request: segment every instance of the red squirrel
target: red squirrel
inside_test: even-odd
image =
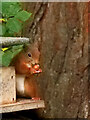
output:
[[[31,97],[32,99],[36,98],[34,99],[39,99],[38,91],[36,82],[33,78],[33,74],[42,72],[42,70],[40,68],[39,63],[39,59],[40,53],[38,49],[38,44],[36,43],[34,43],[28,47],[21,52],[17,57],[14,64],[15,65],[16,75],[16,81],[17,95],[25,97]]]

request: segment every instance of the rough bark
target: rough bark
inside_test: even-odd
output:
[[[90,30],[90,1],[88,4],[88,47],[89,45],[88,49],[89,55],[88,53],[89,59],[88,58],[89,62],[90,64],[90,34],[89,36]],[[88,117],[90,120],[90,74],[88,74],[89,83],[88,87],[89,85],[89,93],[88,91],[89,95],[89,113]],[[88,73],[90,73],[90,68],[89,66]]]
[[[42,92],[43,90],[43,100],[44,98],[46,105],[46,109],[42,110],[41,115],[42,117],[51,118],[87,118],[88,116],[88,112],[89,108],[88,103],[88,94],[89,94],[88,90],[89,86],[88,75],[88,69],[89,65],[88,58],[88,30],[87,32],[88,26],[88,3],[57,3],[53,2],[55,3],[24,3],[24,8],[33,13],[33,19],[28,21],[29,22],[25,27],[23,31],[23,36],[28,37],[29,37],[31,41],[38,40],[40,45],[40,52],[41,54],[40,59],[40,63],[43,71],[41,75],[39,76],[37,80],[41,89]]]

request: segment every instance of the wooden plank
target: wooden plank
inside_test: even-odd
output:
[[[0,113],[5,113],[18,111],[25,110],[33,109],[44,108],[45,106],[44,101],[43,100],[39,100],[25,99],[17,99],[17,102],[10,104],[6,104],[0,105]]]
[[[0,45],[5,46],[14,45],[18,44],[29,43],[29,38],[21,37],[0,37]]]
[[[16,102],[16,88],[15,73],[15,68],[13,67],[0,67],[0,104],[2,104]]]

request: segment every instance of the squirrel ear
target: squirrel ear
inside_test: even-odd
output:
[[[39,46],[39,45],[38,41],[34,41],[33,46],[34,44],[34,47],[38,48]]]
[[[40,52],[40,47],[41,43],[37,40],[36,41],[35,40],[33,44],[34,46],[33,47],[38,49]]]

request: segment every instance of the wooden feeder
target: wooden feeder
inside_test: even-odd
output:
[[[16,86],[15,75],[15,71],[14,67],[2,67],[4,68],[0,68],[0,104],[11,103],[16,102]]]
[[[44,102],[43,100],[35,100],[22,98],[16,99],[16,81],[15,68],[13,67],[1,67],[0,70],[0,113],[4,113],[18,111],[23,110],[34,109],[43,108],[45,107]],[[15,45],[20,43],[21,44],[25,43],[29,43],[29,38],[25,38],[17,37],[16,38],[12,37],[0,37],[0,45],[5,46],[12,45],[16,44]]]

